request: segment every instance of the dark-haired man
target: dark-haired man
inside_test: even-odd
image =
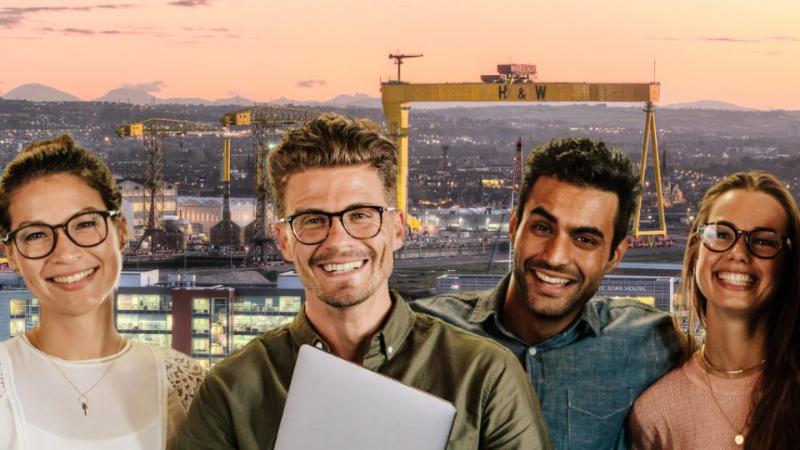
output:
[[[592,449],[627,448],[624,424],[630,406],[640,392],[676,364],[680,346],[680,335],[669,316],[637,301],[594,297],[604,275],[616,267],[629,247],[626,235],[638,192],[638,181],[631,162],[624,154],[589,139],[567,139],[554,141],[533,151],[527,161],[517,209],[512,214],[508,231],[515,252],[513,271],[492,291],[441,296],[412,303],[414,309],[437,316],[477,334],[492,337],[513,351],[526,369],[540,400],[551,438],[556,449]]]
[[[311,345],[449,401],[458,409],[447,449],[452,450],[526,450],[551,449],[538,403],[525,374],[510,351],[492,341],[467,332],[428,315],[413,312],[399,295],[388,290],[388,279],[393,269],[393,252],[400,247],[404,234],[402,213],[391,206],[396,199],[397,149],[370,124],[334,114],[325,114],[288,133],[279,147],[269,155],[268,164],[273,198],[277,211],[282,217],[276,231],[280,248],[285,258],[293,263],[305,288],[306,304],[291,324],[264,333],[210,371],[192,404],[179,450],[272,449],[275,441],[300,345]]]

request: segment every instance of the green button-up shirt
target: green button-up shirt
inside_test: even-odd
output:
[[[447,449],[474,449],[533,450],[551,448],[539,404],[523,369],[514,355],[499,344],[459,329],[431,316],[413,312],[401,297],[393,292],[393,308],[382,329],[373,336],[363,362],[365,368],[385,375],[449,401],[456,407],[457,413]],[[178,450],[271,449],[274,445],[300,345],[307,344],[329,351],[328,344],[316,333],[302,309],[293,322],[264,334],[218,364],[210,371],[193,402],[184,431],[177,444]]]

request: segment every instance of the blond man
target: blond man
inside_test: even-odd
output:
[[[293,262],[306,290],[306,303],[292,324],[267,332],[212,369],[194,401],[179,449],[273,449],[299,346],[309,344],[454,403],[457,411],[448,449],[477,449],[532,450],[550,447],[539,405],[523,370],[513,355],[500,345],[458,329],[428,315],[412,312],[403,299],[387,287],[393,264],[393,252],[401,247],[404,234],[404,214],[394,207],[397,170],[397,151],[393,144],[380,135],[374,124],[328,113],[287,134],[279,148],[269,156],[268,167],[277,214],[281,217],[275,232],[284,258]]]

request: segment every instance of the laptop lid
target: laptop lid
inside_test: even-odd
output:
[[[374,372],[307,345],[300,348],[278,433],[275,450],[442,450],[446,447],[456,412],[455,407],[448,402],[418,389],[407,386],[398,381]]]

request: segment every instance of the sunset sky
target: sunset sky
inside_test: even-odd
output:
[[[800,0],[653,0],[555,1],[419,0],[367,1],[345,0],[154,0],[150,1],[0,0],[0,95],[24,83],[42,83],[89,100],[123,85],[133,86],[159,97],[200,97],[214,99],[239,95],[263,102],[283,96],[300,100],[325,100],[340,94],[364,93],[379,96],[379,82],[396,74],[388,52],[424,53],[425,57],[406,61],[402,78],[414,82],[479,82],[479,75],[494,73],[496,64],[510,62],[538,64],[540,81],[651,82],[656,60],[656,77],[662,84],[662,104],[711,99],[764,109],[800,109]]]

